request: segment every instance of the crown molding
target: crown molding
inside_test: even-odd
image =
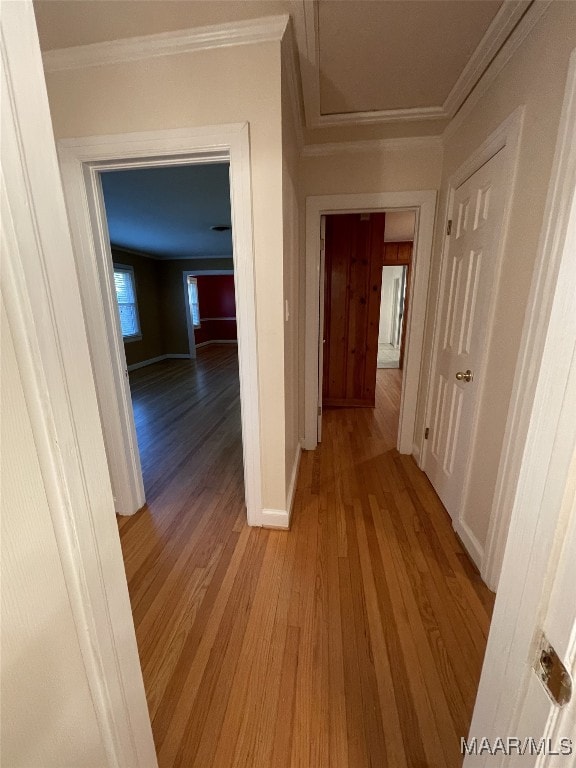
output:
[[[296,138],[298,150],[302,149],[304,142],[304,124],[305,122],[303,104],[301,92],[301,81],[297,59],[297,45],[294,28],[292,23],[288,23],[285,34],[282,39],[282,62],[285,67],[285,73],[289,98],[291,106],[292,117]]]
[[[456,133],[466,118],[494,81],[521,45],[554,0],[533,0],[529,7],[508,37],[505,43],[497,53],[484,73],[443,132],[442,137],[444,143]]]
[[[174,255],[164,256],[145,252],[127,247],[121,246],[112,243],[110,244],[113,257],[115,252],[120,256],[124,254],[131,256],[141,257],[161,262],[174,261],[215,260],[230,259],[234,258],[232,254],[224,255],[198,255],[178,256]]]
[[[281,40],[285,33],[290,17],[286,14],[238,22],[220,24],[117,40],[46,51],[42,54],[45,72],[53,72],[112,64],[154,57],[187,53],[194,51]]]
[[[534,1],[528,3],[524,0],[504,0],[503,3],[449,94],[444,103],[443,107],[448,117],[453,117],[482,78],[508,39],[510,35],[530,9],[534,5]]]
[[[350,142],[342,142],[315,144],[306,145],[302,149],[301,153],[303,157],[313,157],[328,156],[340,154],[354,154],[358,153],[396,151],[425,148],[431,150],[443,150],[442,136],[436,136],[427,136],[396,138]]]
[[[348,125],[356,125],[378,123],[386,123],[404,121],[448,119],[449,115],[442,106],[432,106],[430,107],[420,107],[401,109],[375,110],[360,112],[325,114],[317,116],[312,127],[322,127]]]

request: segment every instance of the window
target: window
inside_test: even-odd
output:
[[[139,321],[133,267],[114,264],[114,279],[122,334],[124,340],[137,340],[141,338],[140,326]]]
[[[188,298],[193,327],[198,329],[200,326],[200,313],[197,280],[195,277],[189,276],[187,277],[188,293]]]

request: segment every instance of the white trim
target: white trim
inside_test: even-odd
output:
[[[127,366],[128,373],[168,359],[193,359],[189,353],[168,353],[136,363]],[[237,340],[213,340],[204,342],[196,344],[196,348],[204,347],[210,344],[237,344]]]
[[[189,276],[194,277],[193,273],[189,271],[182,271],[183,282],[184,302],[189,350],[189,355],[191,359],[196,359],[196,346],[195,333],[196,327],[193,322],[189,296],[188,281]]]
[[[409,137],[371,140],[327,143],[321,144],[311,144],[303,146],[301,151],[302,157],[331,156],[341,154],[349,154],[373,152],[400,151],[414,149],[444,150],[441,136],[420,136],[418,137]]]
[[[546,208],[530,295],[526,311],[523,334],[516,369],[490,519],[486,545],[486,555],[482,570],[482,576],[491,589],[497,590],[507,537],[513,500],[524,451],[524,437],[527,433],[539,366],[545,342],[554,295],[553,290],[563,256],[563,236],[569,221],[570,211],[566,203],[571,191],[575,171],[576,155],[572,132],[576,123],[576,95],[569,85],[576,80],[576,54],[573,53],[567,83],[567,99],[563,109]]]
[[[519,723],[532,674],[533,653],[536,649],[534,629],[544,620],[557,561],[557,546],[565,540],[569,518],[565,503],[573,478],[573,463],[576,446],[576,325],[574,321],[574,297],[576,291],[576,144],[573,139],[576,128],[576,50],[571,57],[533,286],[527,310],[519,369],[525,371],[529,380],[515,396],[523,411],[517,423],[527,433],[514,435],[520,441],[518,470],[510,479],[511,518],[495,607],[471,728],[470,736],[485,737],[492,741],[496,735],[515,734],[526,722]],[[481,757],[466,757],[464,767],[487,768],[495,761],[485,754]],[[569,594],[565,610],[573,610]]]
[[[44,68],[47,73],[52,72],[113,64],[161,56],[182,54],[202,50],[282,40],[290,17],[286,14],[243,21],[232,22],[148,35],[45,51],[43,55]]]
[[[299,442],[296,449],[296,453],[291,474],[290,481],[288,488],[287,499],[287,508],[289,520],[291,519],[292,511],[296,489],[300,463],[302,451],[301,443]]]
[[[0,186],[2,210],[2,267],[0,279],[19,366],[23,373],[24,390],[53,528],[94,711],[103,742],[106,768],[155,768],[157,764],[141,672],[105,452],[69,228],[60,179],[32,2],[3,4],[1,19],[2,45],[2,182]],[[82,736],[70,733],[71,740]]]
[[[545,12],[553,0],[534,0],[528,8],[526,12],[517,25],[511,32],[508,38],[503,46],[467,97],[455,108],[451,112],[452,119],[443,132],[442,137],[445,142],[458,131],[474,107],[490,87]],[[504,5],[500,11],[506,10]]]
[[[484,550],[477,538],[463,519],[457,517],[453,522],[453,526],[454,530],[460,539],[464,547],[477,568],[480,569],[483,560]]]
[[[297,483],[302,449],[302,445],[298,443],[291,473],[290,481],[287,494],[287,510],[273,509],[263,509],[262,514],[262,526],[268,528],[287,530],[290,528],[292,510],[293,506]]]
[[[448,116],[453,116],[462,105],[493,61],[511,33],[525,14],[530,12],[525,0],[505,0],[502,4],[483,37],[464,68],[446,99],[443,106]]]
[[[122,387],[126,386],[125,366],[119,368],[118,357],[110,361],[110,347],[118,352],[118,340],[102,322],[111,314],[109,294],[103,289],[112,264],[107,265],[108,244],[104,220],[95,218],[94,201],[99,189],[99,172],[108,168],[132,168],[224,160],[229,158],[238,339],[245,491],[248,524],[261,525],[261,474],[260,415],[255,302],[249,129],[246,123],[228,125],[69,139],[59,142],[62,176],[66,194],[89,335],[95,374],[101,396],[106,393],[107,408],[102,413],[104,431],[117,437],[118,427],[109,423],[109,406],[122,399],[118,374],[122,379]],[[117,416],[122,424],[133,423],[131,403],[121,401]],[[124,461],[128,447],[120,441],[117,460]],[[95,306],[92,299],[96,293],[98,301]],[[100,285],[100,295],[94,288]]]
[[[291,106],[293,124],[295,129],[296,139],[298,148],[302,148],[304,141],[304,133],[303,129],[304,121],[304,114],[301,93],[301,79],[297,59],[296,46],[296,42],[292,23],[288,23],[285,33],[282,40],[282,59],[285,65],[285,69],[290,102]]]
[[[272,509],[262,509],[262,527],[275,529],[288,530],[290,526],[290,516],[286,510]]]
[[[323,127],[347,125],[362,125],[366,124],[417,121],[447,119],[449,116],[442,106],[432,106],[428,107],[418,107],[399,109],[375,110],[345,113],[320,114],[314,122],[313,127]]]
[[[318,424],[317,414],[318,396],[320,252],[320,221],[323,214],[383,210],[387,211],[412,209],[416,210],[416,225],[412,275],[412,288],[406,338],[406,349],[399,422],[398,449],[401,453],[411,453],[413,443],[423,338],[436,202],[436,191],[432,190],[418,191],[318,196],[308,197],[306,201],[306,327],[305,350],[305,435],[303,447],[311,451],[317,446]]]
[[[505,202],[502,217],[502,225],[499,250],[495,260],[495,271],[494,284],[497,288],[505,248],[509,218],[517,170],[524,113],[524,106],[516,109],[450,177],[447,186],[446,206],[439,220],[444,232],[447,230],[447,221],[452,218],[455,190],[497,153],[501,151],[506,151],[505,162],[506,166],[503,176],[506,181]],[[425,427],[432,423],[433,387],[435,378],[433,374],[437,365],[439,338],[439,321],[443,291],[443,283],[446,270],[446,258],[450,243],[450,237],[445,234],[439,266],[440,273],[433,316],[432,353],[428,369],[425,373],[426,390],[424,403]],[[466,496],[472,468],[470,462],[464,481],[462,500],[457,517],[453,519],[454,528],[466,526],[463,517],[466,506]],[[484,548],[476,542],[471,548],[470,554],[479,557],[474,561],[480,570],[484,567]],[[487,330],[491,330],[495,311],[497,290],[493,290],[487,317]],[[420,466],[425,471],[428,443],[423,433],[420,437]],[[471,433],[475,435],[479,411],[478,407],[473,423],[470,427]]]
[[[199,348],[211,345],[231,344],[234,345],[238,344],[238,341],[234,339],[230,339],[222,340],[214,339],[216,340],[210,340],[199,343],[196,344],[196,348]]]

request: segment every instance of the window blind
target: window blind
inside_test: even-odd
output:
[[[134,282],[134,276],[132,270],[114,267],[114,279],[119,310],[121,328],[123,337],[137,336],[140,332]]]

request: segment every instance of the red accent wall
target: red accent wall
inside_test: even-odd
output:
[[[198,275],[197,280],[201,320],[201,327],[195,330],[195,339],[197,344],[213,340],[237,340],[237,334],[234,280],[234,275]],[[235,318],[231,320],[217,320],[212,318]]]

